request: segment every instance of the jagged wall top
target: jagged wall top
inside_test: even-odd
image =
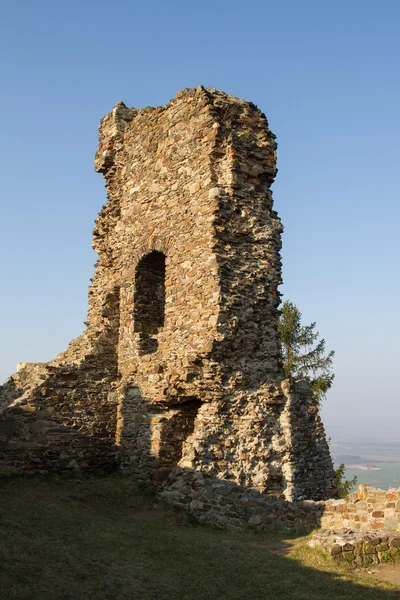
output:
[[[95,168],[97,172],[105,173],[113,163],[115,154],[122,146],[125,128],[135,117],[153,112],[159,113],[166,111],[170,108],[176,108],[177,103],[185,103],[187,98],[191,99],[195,96],[201,96],[204,100],[204,108],[208,107],[211,115],[214,109],[226,109],[219,112],[216,123],[223,122],[227,125],[231,125],[236,112],[242,113],[247,110],[248,114],[253,116],[253,122],[257,117],[264,121],[264,126],[268,129],[268,122],[264,114],[258,110],[255,104],[215,89],[199,86],[195,88],[190,88],[177,92],[175,98],[165,105],[157,107],[147,107],[140,109],[132,107],[127,107],[123,101],[118,101],[113,109],[102,118],[99,128],[99,146],[95,158]],[[276,174],[276,168],[270,168],[271,183]],[[274,135],[269,131],[269,136],[275,139]]]

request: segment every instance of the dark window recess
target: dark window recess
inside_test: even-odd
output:
[[[184,403],[174,407],[172,411],[173,415],[163,421],[162,419],[154,427],[158,427],[158,435],[160,442],[158,460],[160,465],[176,466],[183,456],[184,446],[187,441],[189,436],[193,433],[195,425],[195,420],[202,403],[199,399],[194,398]]]
[[[139,351],[139,354],[146,354],[156,352],[158,348],[157,334],[160,328],[164,326],[165,302],[165,255],[159,251],[154,251],[144,256],[140,261],[136,269],[134,301],[134,330],[136,334]]]

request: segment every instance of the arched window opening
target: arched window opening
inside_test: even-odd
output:
[[[146,354],[156,352],[158,347],[157,337],[156,336],[160,328],[164,326],[165,302],[165,255],[159,251],[154,251],[144,256],[140,261],[136,269],[134,300],[134,330],[137,334],[139,354]]]

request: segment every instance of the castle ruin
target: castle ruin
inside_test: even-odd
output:
[[[86,331],[50,363],[25,363],[0,389],[0,469],[18,472],[66,470],[89,471],[118,469],[159,486],[174,468],[197,472],[271,496],[295,500],[301,498],[321,500],[334,495],[333,467],[317,405],[304,382],[285,381],[281,364],[277,327],[281,266],[281,223],[274,209],[270,187],[276,174],[276,143],[264,114],[253,104],[212,89],[197,88],[181,91],[167,106],[135,110],[119,102],[101,122],[95,169],[105,177],[108,199],[97,219],[92,244],[99,256],[90,288]]]

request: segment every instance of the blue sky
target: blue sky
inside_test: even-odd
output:
[[[90,247],[93,222],[106,197],[102,178],[92,171],[99,119],[119,100],[136,107],[165,104],[180,89],[203,84],[255,102],[266,114],[278,141],[278,176],[274,186],[275,205],[285,225],[283,256],[284,295],[298,305],[306,322],[315,321],[329,348],[336,349],[336,381],[324,405],[323,416],[328,430],[342,424],[349,428],[396,428],[400,414],[397,379],[399,354],[399,223],[400,55],[400,4],[396,0],[270,1],[239,2],[235,0],[151,2],[88,0],[67,2],[2,0],[0,26],[1,211],[0,228],[0,381],[13,372],[18,361],[47,361],[64,349],[70,339],[81,333],[86,315],[87,289],[96,257]]]

